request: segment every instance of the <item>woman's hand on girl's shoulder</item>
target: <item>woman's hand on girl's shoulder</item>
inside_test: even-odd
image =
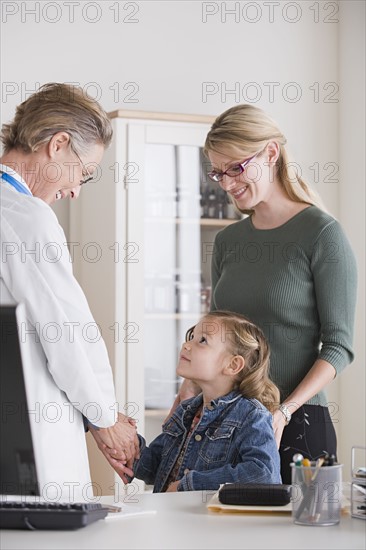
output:
[[[286,425],[286,421],[284,416],[282,412],[278,409],[273,414],[273,418],[272,422],[275,438],[277,444],[277,448],[281,447],[280,446],[283,431]]]
[[[194,382],[190,380],[186,379],[185,378],[179,389],[178,393],[177,398],[179,398],[179,403],[186,400],[196,396],[197,395],[201,392],[201,388]]]
[[[191,380],[184,379],[180,387],[177,395],[167,417],[165,418],[164,423],[169,419],[176,409],[181,402],[196,396],[201,392],[200,387]]]

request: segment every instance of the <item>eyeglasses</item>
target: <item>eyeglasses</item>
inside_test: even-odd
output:
[[[83,162],[80,157],[74,149],[72,147],[72,150],[75,155],[78,159],[82,167],[82,172],[83,176],[84,176],[82,180],[80,180],[80,184],[78,185],[84,185],[92,180],[93,180],[93,175],[91,175],[89,171]],[[86,176],[83,175],[86,173]]]
[[[221,183],[225,175],[232,177],[236,177],[243,173],[246,167],[253,159],[259,155],[259,151],[258,153],[240,163],[228,168],[225,172],[219,172],[214,170],[208,173],[209,178],[213,181],[217,183]]]

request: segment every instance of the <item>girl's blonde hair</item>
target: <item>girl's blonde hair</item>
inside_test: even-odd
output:
[[[42,145],[48,142],[55,133],[65,131],[71,136],[72,146],[79,154],[87,153],[90,146],[98,143],[106,147],[110,144],[113,133],[111,123],[107,115],[98,102],[89,96],[79,87],[58,83],[47,83],[17,107],[15,116],[12,122],[3,125],[1,131],[1,139],[6,153],[13,149],[19,149],[27,153],[35,152]]]
[[[262,330],[243,316],[232,312],[219,310],[207,313],[202,319],[213,322],[218,321],[222,339],[227,344],[229,352],[243,357],[245,361],[245,365],[236,378],[235,388],[245,397],[249,399],[254,398],[258,400],[272,412],[278,409],[280,401],[280,392],[276,385],[270,380],[269,373],[269,367],[270,349]],[[189,341],[195,327],[191,327],[186,334],[186,341]]]
[[[242,157],[249,157],[263,150],[270,141],[275,141],[279,146],[279,155],[276,165],[278,179],[288,197],[295,202],[307,203],[324,209],[321,198],[312,190],[298,174],[294,166],[290,161],[285,145],[287,140],[273,120],[262,110],[250,104],[242,104],[229,109],[216,118],[206,138],[204,152],[207,157],[210,151],[231,156],[235,158]],[[242,210],[243,213],[252,214],[253,210]]]

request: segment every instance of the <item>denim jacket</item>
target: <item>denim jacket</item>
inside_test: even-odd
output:
[[[257,483],[281,483],[279,454],[275,440],[272,424],[272,415],[261,403],[254,399],[246,399],[235,390],[226,395],[211,401],[211,406],[203,408],[203,414],[190,439],[178,473],[178,491],[218,489],[220,484],[228,482]],[[161,492],[167,489],[166,484],[170,473],[175,464],[196,412],[202,404],[203,399],[202,394],[181,403],[163,426],[161,434],[148,446],[140,435],[141,458],[135,462],[134,475],[149,484],[154,484],[154,492]]]

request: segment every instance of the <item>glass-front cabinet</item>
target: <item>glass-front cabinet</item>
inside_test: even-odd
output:
[[[201,150],[212,121],[211,117],[118,111],[112,114],[114,131],[113,143],[106,152],[100,172],[100,181],[92,184],[82,192],[79,201],[73,204],[70,213],[70,233],[74,251],[74,271],[85,291],[94,316],[100,327],[107,345],[114,371],[119,407],[138,420],[139,430],[149,441],[161,431],[161,425],[174,400],[179,384],[175,371],[179,351],[187,330],[209,309],[211,296],[210,267],[214,237],[221,228],[237,219],[237,214],[219,187],[208,179],[209,164]]]

